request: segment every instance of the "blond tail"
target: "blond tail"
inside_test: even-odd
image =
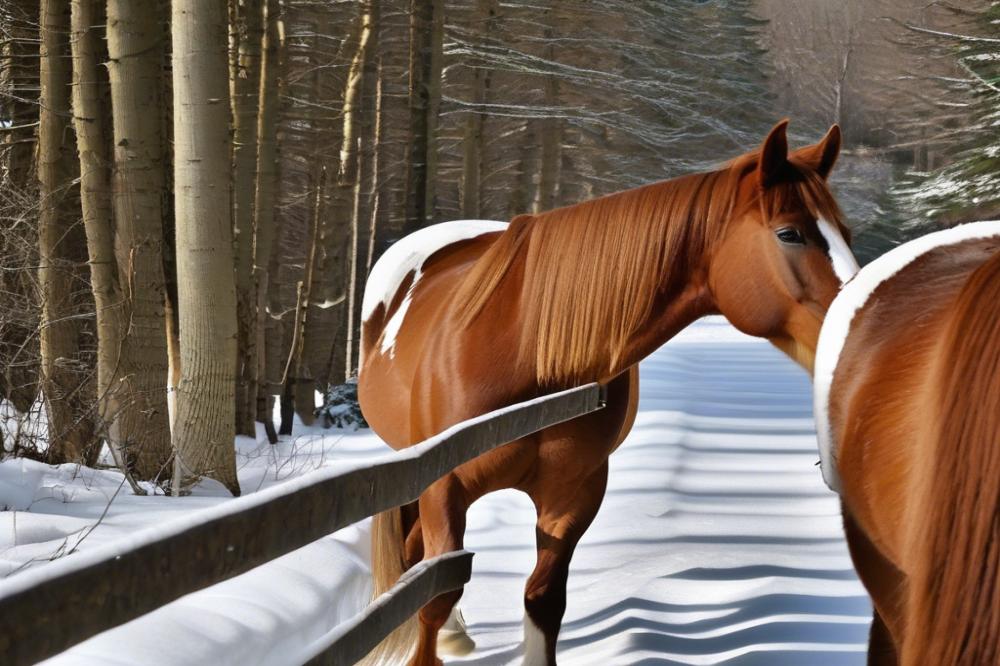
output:
[[[373,516],[372,525],[371,555],[373,586],[372,600],[392,588],[406,570],[404,551],[404,539],[401,510],[397,507]],[[359,663],[365,666],[397,666],[408,661],[417,643],[419,626],[417,616],[413,615],[403,624],[390,634]]]

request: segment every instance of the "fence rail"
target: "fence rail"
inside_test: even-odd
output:
[[[488,451],[548,427],[594,411],[603,407],[602,388],[595,383],[520,403],[465,421],[417,445],[349,471],[319,470],[303,477],[195,514],[163,528],[141,531],[127,539],[79,553],[0,581],[0,617],[4,618],[0,641],[0,664],[31,664],[58,653],[90,637],[152,611],[184,595],[234,577],[376,513],[414,501],[431,483],[460,465]],[[334,643],[322,658],[324,663],[339,663],[332,656],[338,649]]]

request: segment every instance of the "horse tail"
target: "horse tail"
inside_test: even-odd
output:
[[[953,315],[939,348],[941,352],[927,399],[937,417],[926,431],[927,438],[914,457],[915,469],[908,549],[914,559],[908,582],[907,609],[902,666],[925,664],[940,666],[1000,664],[1000,251],[975,270],[963,287],[952,311]]]
[[[380,513],[374,516],[372,521],[371,554],[373,587],[372,600],[389,590],[399,579],[407,569],[404,551],[405,540],[401,509],[397,507]],[[417,642],[419,628],[417,616],[413,615],[384,639],[361,663],[367,666],[393,665],[406,663]]]

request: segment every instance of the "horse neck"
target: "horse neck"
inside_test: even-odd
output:
[[[519,347],[533,355],[539,383],[563,386],[610,379],[641,360],[689,324],[713,310],[707,287],[707,252],[698,252],[701,243],[689,242],[693,231],[676,226],[691,223],[687,218],[667,219],[671,211],[657,210],[655,204],[676,205],[669,190],[663,195],[650,189],[677,186],[670,182],[600,199],[545,215],[532,221],[520,289],[520,309],[528,314]],[[560,229],[544,228],[548,224],[568,225]]]

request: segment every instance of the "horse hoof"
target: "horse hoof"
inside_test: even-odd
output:
[[[445,624],[438,632],[437,645],[438,652],[450,656],[458,657],[467,655],[472,652],[476,645],[473,639],[468,635],[465,622],[460,610],[456,606],[451,612]]]
[[[442,630],[438,634],[437,647],[438,652],[445,655],[455,657],[461,657],[469,654],[475,649],[475,641],[464,632],[454,632]]]

